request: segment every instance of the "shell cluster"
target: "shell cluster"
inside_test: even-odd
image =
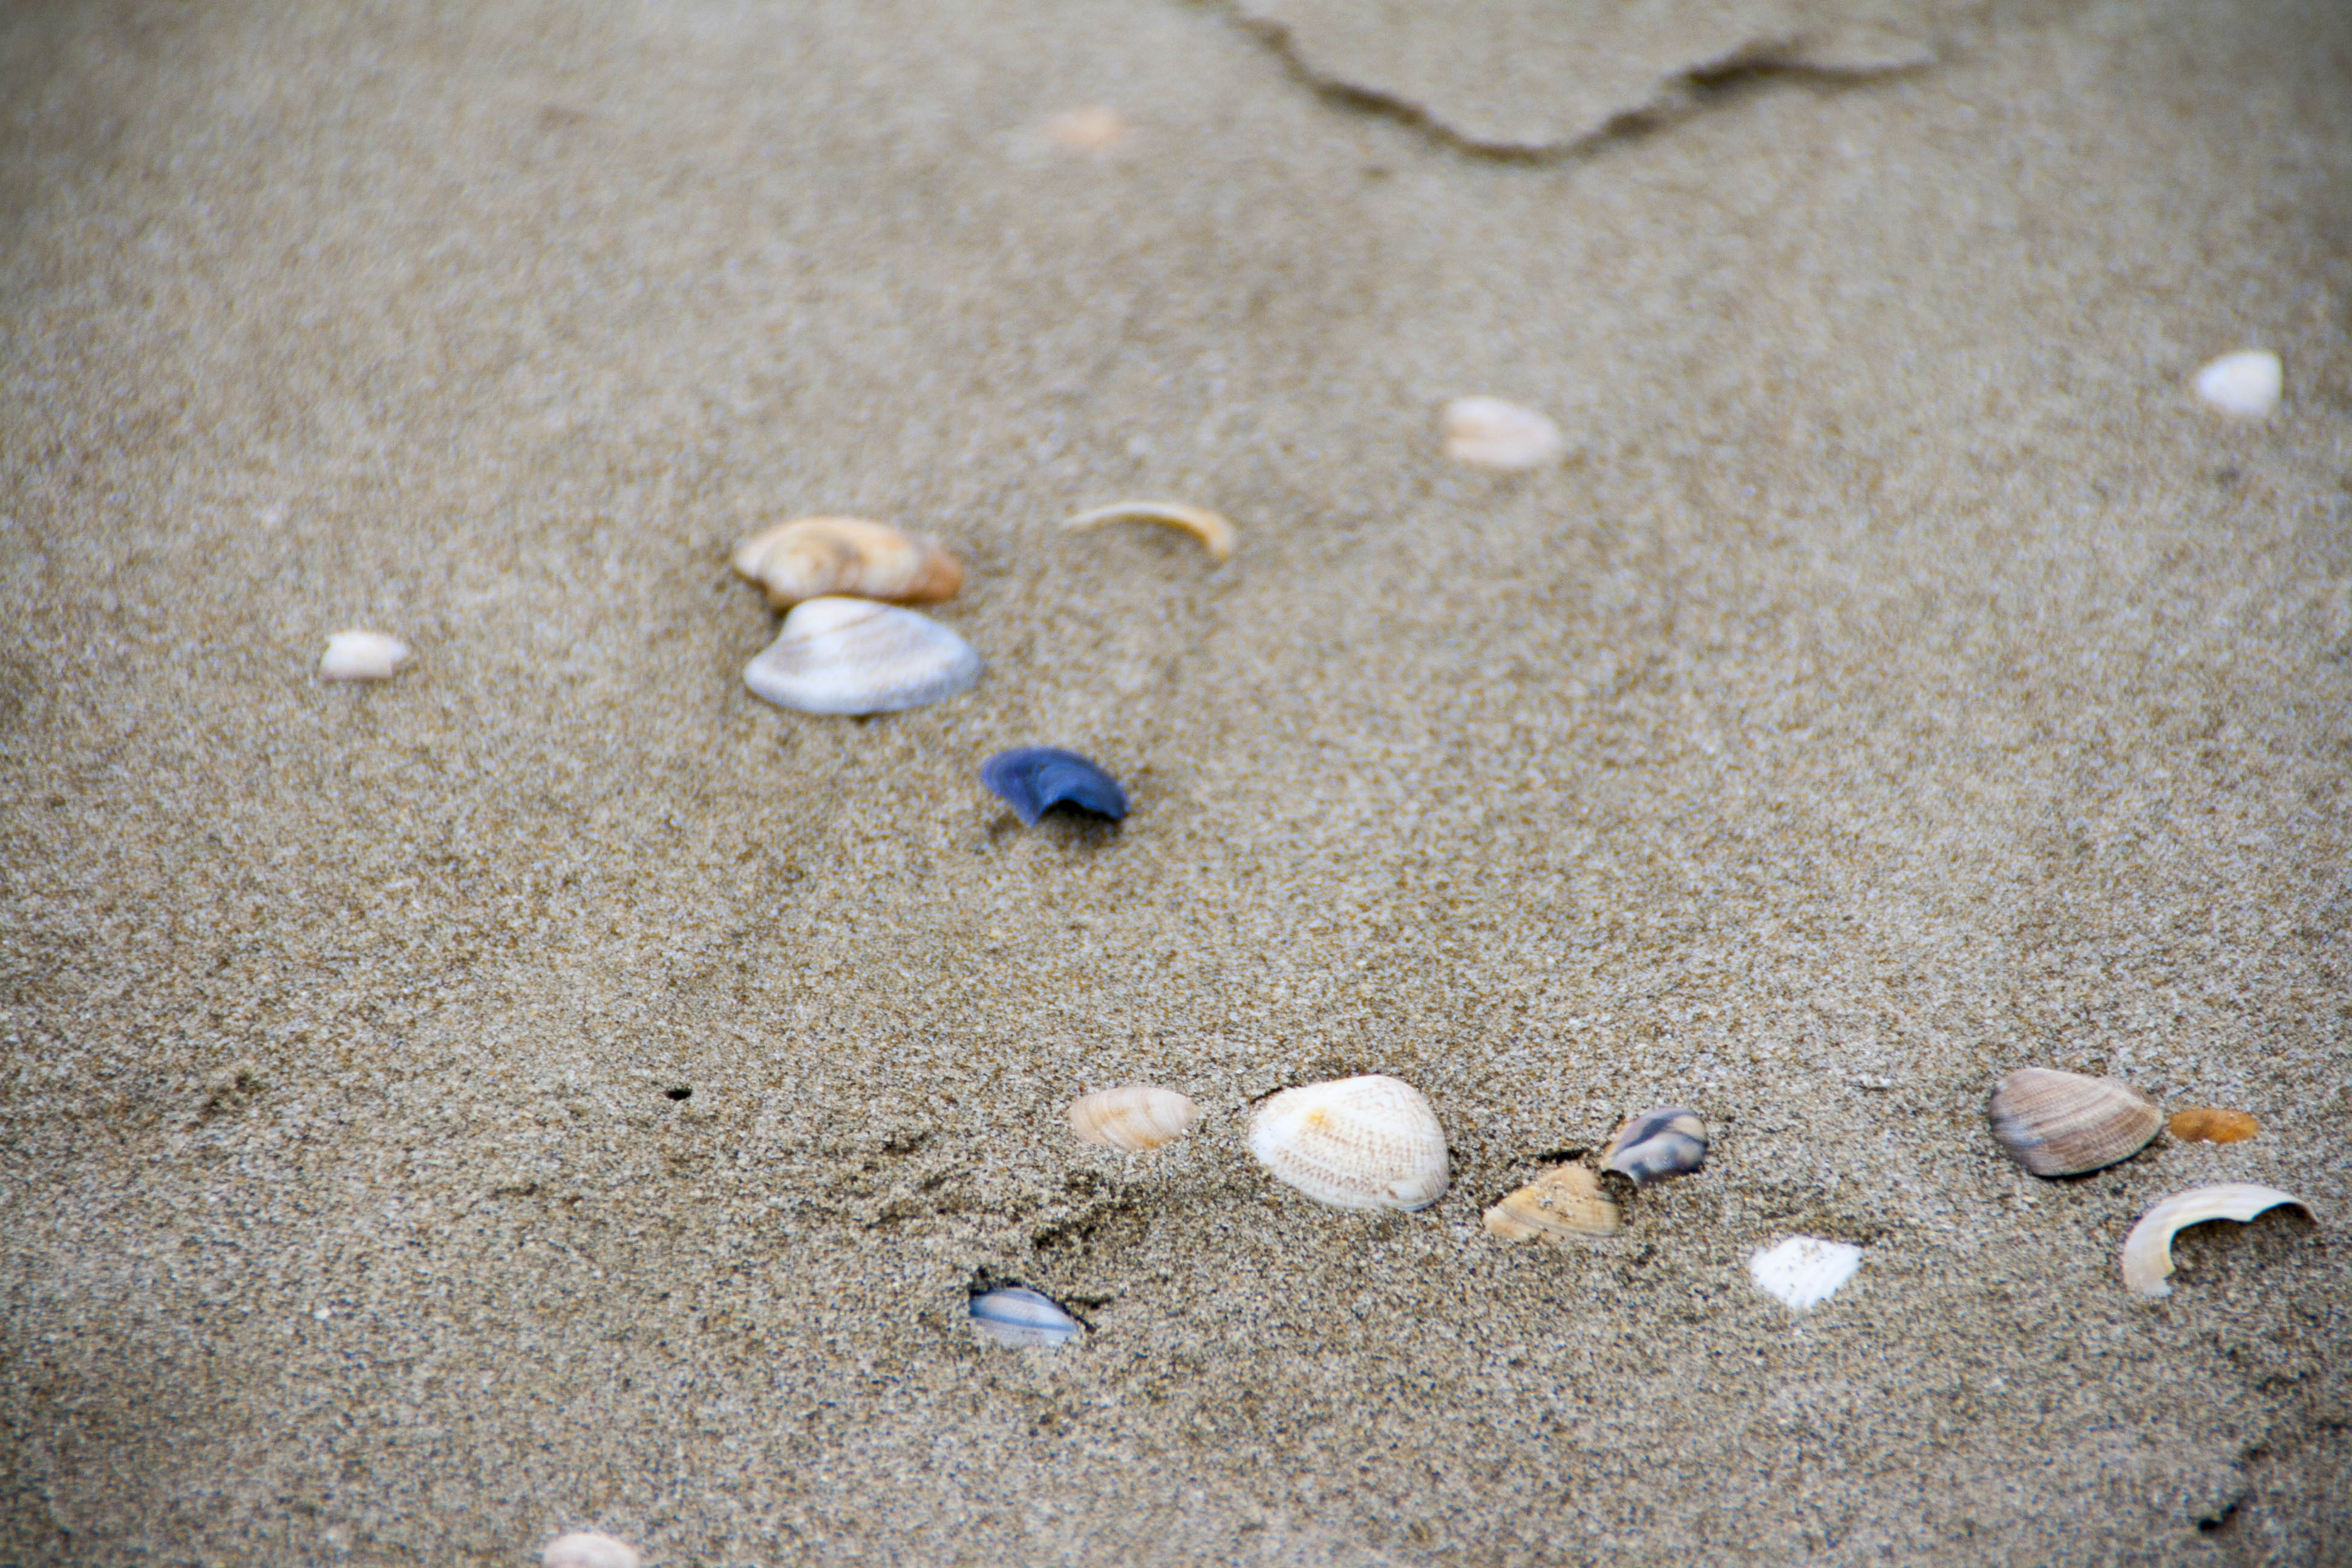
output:
[[[1566,1164],[1549,1170],[1534,1183],[1515,1191],[1485,1213],[1483,1223],[1486,1231],[1510,1241],[1535,1239],[1557,1247],[1572,1241],[1614,1236],[1623,1229],[1620,1208],[1602,1195],[1596,1176],[1582,1165]]]
[[[1696,1172],[1704,1163],[1707,1150],[1706,1129],[1696,1111],[1685,1106],[1671,1106],[1650,1110],[1629,1120],[1601,1151],[1603,1167],[1624,1175],[1640,1186]]]
[[[955,558],[935,542],[885,524],[855,517],[807,517],[773,525],[740,541],[731,558],[735,572],[764,587],[772,605],[782,610],[814,598],[839,595],[901,603],[932,603],[952,598],[961,585],[964,572]]]
[[[1071,1103],[1066,1113],[1073,1132],[1087,1142],[1129,1153],[1150,1151],[1185,1136],[1202,1117],[1198,1103],[1178,1091],[1147,1085],[1136,1084],[1090,1093]]]
[[[1566,447],[1559,427],[1549,417],[1535,410],[1487,395],[1455,399],[1445,406],[1441,420],[1445,456],[1466,465],[1507,472],[1530,470],[1558,461]]]
[[[1343,1209],[1416,1211],[1441,1198],[1449,1184],[1450,1160],[1444,1134],[1428,1100],[1408,1083],[1386,1075],[1369,1075],[1286,1089],[1271,1097],[1259,1109],[1248,1133],[1251,1152],[1274,1177],[1318,1202]]]
[[[980,771],[982,783],[1012,806],[1025,825],[1034,826],[1047,810],[1064,804],[1117,822],[1128,813],[1128,798],[1116,778],[1079,753],[1055,748],[1033,746],[1012,749],[991,756]]]
[[[983,1342],[1004,1348],[1056,1348],[1077,1339],[1084,1331],[1078,1322],[1045,1294],[1024,1287],[1003,1287],[971,1297],[969,1310],[974,1331]]]
[[[2126,1238],[2119,1259],[2124,1283],[2134,1294],[2158,1299],[2172,1293],[2168,1279],[2175,1269],[2169,1251],[2174,1237],[2184,1228],[2220,1218],[2244,1223],[2274,1207],[2290,1205],[2314,1218],[2310,1206],[2288,1193],[2253,1184],[2224,1184],[2197,1187],[2164,1199],[2146,1212]]]
[[[2046,1068],[2026,1067],[1998,1081],[1989,1098],[1989,1117],[1995,1138],[2011,1158],[2034,1175],[2048,1177],[2084,1173],[2126,1160],[2147,1144],[2164,1126],[2163,1114],[2150,1098],[2120,1081]]]
[[[820,714],[866,714],[901,710],[937,701],[970,688],[982,668],[978,655],[956,633],[915,611],[863,599],[830,596],[809,599],[791,610],[775,641],[745,667],[744,680],[753,694],[780,706]]]

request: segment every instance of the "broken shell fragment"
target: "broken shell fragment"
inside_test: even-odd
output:
[[[1674,1106],[1654,1110],[1629,1120],[1604,1146],[1601,1155],[1604,1168],[1626,1175],[1639,1186],[1696,1172],[1703,1163],[1708,1148],[1705,1126],[1696,1112],[1686,1107]]]
[[[1858,1271],[1863,1249],[1852,1244],[1807,1237],[1791,1237],[1767,1249],[1760,1249],[1750,1258],[1749,1271],[1755,1285],[1797,1311],[1806,1311],[1829,1299]]]
[[[1142,521],[1158,522],[1183,529],[1196,535],[1214,560],[1222,563],[1231,558],[1237,540],[1233,524],[1217,513],[1181,503],[1146,500],[1118,502],[1081,512],[1065,522],[1065,530],[1081,530],[1115,521]]]
[[[2130,1157],[2155,1137],[2163,1125],[2162,1113],[2149,1098],[2118,1080],[2030,1067],[2011,1073],[1995,1084],[1988,1101],[1992,1133],[2011,1159],[2036,1176],[2052,1177],[2092,1172]]]
[[[1113,107],[1097,104],[1076,107],[1049,116],[1041,126],[1047,140],[1063,151],[1099,157],[1115,151],[1127,138],[1129,130],[1128,119]]]
[[[1081,1325],[1045,1294],[1024,1288],[1003,1287],[971,1298],[969,1312],[976,1333],[985,1342],[1006,1348],[1054,1348],[1068,1343],[1082,1332]]]
[[[1066,1113],[1073,1131],[1085,1142],[1127,1152],[1145,1152],[1185,1136],[1201,1117],[1201,1108],[1188,1097],[1177,1091],[1147,1085],[1136,1084],[1088,1093],[1070,1104]]]
[[[1051,747],[1023,747],[998,752],[982,766],[981,781],[1011,805],[1025,825],[1034,826],[1047,810],[1058,805],[1068,805],[1117,822],[1128,813],[1128,803],[1121,786],[1105,770],[1076,752]]]
[[[412,657],[412,649],[398,638],[367,630],[349,630],[331,635],[318,668],[318,678],[322,681],[377,681],[391,679],[403,663]]]
[[[1445,455],[1451,458],[1468,465],[1505,471],[1527,471],[1556,460],[1565,448],[1561,433],[1555,422],[1538,411],[1493,397],[1473,396],[1454,400],[1446,405],[1441,417]]]
[[[938,602],[952,597],[961,585],[963,572],[959,563],[935,542],[882,523],[847,517],[809,517],[776,524],[748,536],[734,550],[731,565],[738,574],[762,585],[773,608],[785,609],[813,598],[834,595],[908,603]]]
[[[2202,367],[2194,378],[2193,388],[2200,400],[2220,412],[2238,417],[2260,418],[2274,411],[2283,393],[2283,365],[2278,354],[2264,351],[2241,351],[2222,355]]]
[[[2315,1218],[2308,1205],[2291,1194],[2267,1186],[2249,1184],[2225,1184],[2197,1187],[2167,1198],[2151,1207],[2135,1226],[2123,1245],[2120,1261],[2124,1282],[2134,1293],[2157,1299],[2172,1293],[2168,1279],[2175,1269],[2169,1250],[2175,1235],[2182,1229],[2219,1218],[2245,1223],[2273,1207],[2288,1204],[2301,1210],[2307,1218]]]
[[[1536,1239],[1557,1247],[1571,1240],[1616,1236],[1622,1228],[1620,1207],[1601,1195],[1597,1177],[1582,1165],[1568,1164],[1550,1169],[1532,1184],[1517,1190],[1485,1213],[1483,1223],[1486,1231],[1511,1241]]]
[[[2221,1144],[2236,1142],[2253,1137],[2260,1129],[2256,1118],[2246,1112],[2221,1108],[2196,1107],[2178,1110],[2169,1118],[2168,1130],[2174,1138],[2185,1142],[2200,1142]]]
[[[1349,1210],[1420,1210],[1438,1201],[1449,1183],[1449,1157],[1443,1130],[1426,1099],[1410,1085],[1386,1075],[1370,1075],[1285,1089],[1260,1107],[1248,1136],[1251,1152],[1273,1176],[1318,1202]]]
[[[641,1568],[641,1557],[634,1548],[616,1538],[598,1532],[578,1531],[560,1536],[546,1547],[542,1554],[543,1568]]]
[[[801,604],[785,617],[777,639],[745,667],[744,682],[754,694],[776,705],[814,713],[864,714],[908,710],[939,700],[968,689],[982,668],[977,654],[951,630],[914,611],[856,598],[820,597]]]

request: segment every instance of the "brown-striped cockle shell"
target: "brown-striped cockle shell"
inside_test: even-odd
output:
[[[744,682],[754,694],[777,705],[812,713],[864,714],[902,710],[939,700],[966,689],[979,678],[982,667],[978,655],[956,633],[916,611],[862,599],[827,596],[806,601],[789,612],[774,642],[745,667]]]
[[[773,608],[785,609],[810,599],[835,595],[903,603],[928,603],[947,600],[958,591],[964,576],[960,563],[935,542],[883,523],[845,517],[819,516],[781,522],[748,536],[736,547],[731,560],[735,572],[764,587]]]
[[[2245,1224],[2272,1207],[2289,1204],[2315,1219],[2308,1205],[2286,1192],[2253,1184],[2224,1184],[2198,1187],[2166,1198],[2147,1210],[2126,1238],[2119,1259],[2125,1285],[2136,1294],[2158,1299],[2172,1293],[2168,1279],[2174,1268],[2169,1249],[2179,1230],[2221,1218]]]
[[[1086,1094],[1067,1107],[1067,1117],[1073,1131],[1085,1142],[1127,1152],[1140,1152],[1155,1149],[1186,1135],[1202,1113],[1197,1103],[1181,1092],[1148,1085],[1135,1084]]]
[[[2088,1173],[2126,1159],[2145,1146],[2163,1128],[2163,1115],[2150,1098],[2118,1080],[2029,1067],[2014,1071],[1995,1084],[1989,1100],[1989,1116],[1994,1136],[2011,1159],[2036,1176],[2051,1177]]]
[[[1629,1120],[1611,1139],[1600,1153],[1603,1167],[1629,1177],[1638,1186],[1694,1173],[1703,1164],[1708,1147],[1705,1125],[1695,1110],[1680,1105],[1656,1109]]]
[[[1549,1170],[1534,1183],[1517,1190],[1484,1214],[1485,1229],[1508,1241],[1536,1239],[1552,1247],[1564,1247],[1570,1241],[1616,1236],[1622,1228],[1621,1210],[1602,1195],[1596,1176],[1582,1165],[1566,1164]]]
[[[1386,1075],[1370,1075],[1290,1089],[1275,1095],[1260,1106],[1249,1134],[1250,1150],[1272,1175],[1316,1201],[1343,1209],[1417,1211],[1436,1202],[1449,1184],[1449,1156],[1444,1132],[1427,1100],[1413,1087]]]

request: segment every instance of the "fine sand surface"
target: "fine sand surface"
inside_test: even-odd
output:
[[[2352,1536],[2352,10],[2333,0],[1996,1],[1921,13],[1935,62],[1902,71],[1701,70],[1672,100],[1548,157],[1489,157],[1386,87],[1320,79],[1380,43],[1273,30],[1249,12],[1347,18],[1305,0],[614,0],[606,5],[30,2],[0,16],[0,1563],[522,1565],[562,1528],[610,1530],[656,1563],[2346,1563]],[[950,541],[971,579],[941,613],[990,662],[965,697],[870,721],[772,710],[739,679],[775,618],[724,563],[749,525],[811,510],[895,519]],[[1370,1218],[1318,1208],[1263,1177],[1241,1144],[1249,1100],[1285,1085],[1378,1069],[1425,1090],[1452,1143],[1454,1187],[1432,1211]],[[2164,1100],[2250,1110],[2262,1133],[2047,1184],[2001,1159],[1982,1121],[1987,1085],[2029,1062],[2120,1075]],[[1685,1100],[1716,1134],[1701,1175],[1631,1198],[1622,1237],[1562,1254],[1486,1236],[1481,1209],[1639,1109]],[[2170,1191],[2224,1178],[2288,1187],[2315,1210],[2190,1234],[2170,1299],[2127,1297],[2115,1254],[2135,1215]],[[974,777],[988,753],[1030,742],[1083,749],[1129,784],[1126,826],[1019,825]],[[1543,407],[1570,433],[1567,461],[1516,479],[1447,465],[1436,411],[1465,393]],[[1130,1079],[1185,1089],[1211,1115],[1185,1144],[1129,1162],[1068,1135],[1072,1095]],[[1069,1302],[1091,1331],[1063,1352],[982,1349],[964,1319],[973,1282],[1013,1278]],[[1853,1282],[1801,1318],[1748,1283],[1749,1254],[1790,1234],[1860,1244]],[[1075,510],[1135,494],[1197,501],[1236,521],[1232,563],[1148,524],[1064,534]],[[2234,424],[2188,394],[2201,362],[2245,345],[2284,356],[2284,405]],[[363,625],[419,650],[391,685],[317,684],[327,634]],[[1040,123],[1084,104],[1116,106],[1132,133],[1102,157],[1058,149]]]

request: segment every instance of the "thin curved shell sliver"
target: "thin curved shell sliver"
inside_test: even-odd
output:
[[[1237,541],[1234,524],[1217,513],[1181,503],[1160,501],[1123,501],[1086,510],[1066,521],[1063,527],[1073,531],[1111,521],[1152,521],[1181,528],[1195,535],[1217,563],[1231,559]]]

